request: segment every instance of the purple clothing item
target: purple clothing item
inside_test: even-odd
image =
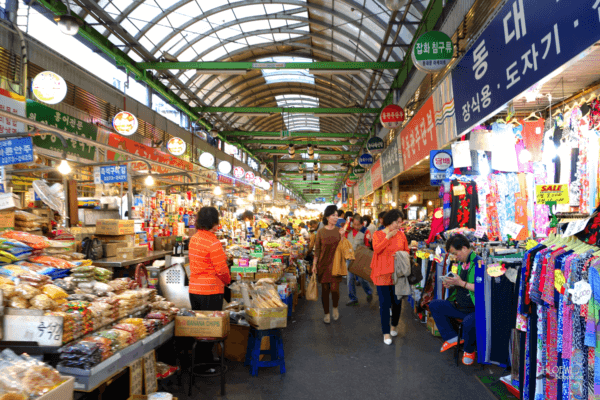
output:
[[[525,162],[521,162],[521,153],[525,150],[525,146],[523,141],[521,139],[516,145],[517,161],[518,167],[518,171],[521,172],[533,173],[533,169],[532,164],[530,161]]]

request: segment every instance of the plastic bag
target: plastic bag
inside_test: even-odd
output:
[[[51,310],[55,308],[56,304],[50,297],[45,294],[40,294],[36,296],[34,296],[31,300],[30,298],[30,303],[31,307],[29,308],[44,310]]]
[[[54,300],[68,297],[68,293],[56,285],[50,284],[42,287],[42,292]]]
[[[63,269],[69,269],[73,268],[74,264],[62,259],[48,256],[33,256],[28,259],[29,261],[46,265],[56,268]]]
[[[15,294],[20,297],[27,300],[32,298],[37,295],[41,294],[40,290],[29,285],[24,283],[20,284],[15,286]]]
[[[37,288],[40,288],[45,285],[51,283],[51,278],[46,275],[42,275],[32,272],[28,272],[17,275],[22,283],[25,283]]]
[[[9,307],[17,308],[21,309],[25,309],[29,308],[29,304],[28,300],[18,296],[14,296],[10,298],[9,303]]]
[[[80,266],[72,268],[72,272],[75,274],[88,274],[93,275],[95,271],[95,267],[91,266]]]
[[[44,237],[31,234],[25,232],[17,231],[4,231],[0,236],[5,237],[3,238],[13,239],[18,241],[24,243],[34,249],[42,249],[46,248],[50,246],[49,240]]]
[[[20,261],[20,258],[17,257],[12,254],[11,253],[4,250],[0,250],[0,263],[4,263],[7,264],[15,262]]]
[[[0,291],[1,289],[4,297],[4,299],[8,299],[15,295],[15,287],[14,285],[4,284],[0,284]]]

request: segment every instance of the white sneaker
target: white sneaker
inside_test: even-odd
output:
[[[392,340],[391,338],[387,338],[387,340],[384,335],[384,342],[386,345],[390,345],[392,344]]]
[[[332,317],[333,315],[333,320],[336,321],[339,319],[339,312],[337,308],[333,308]]]
[[[331,321],[330,314],[326,314],[324,317],[324,323],[329,324]]]
[[[397,337],[398,335],[398,334],[397,330],[391,330],[390,335],[393,337]]]

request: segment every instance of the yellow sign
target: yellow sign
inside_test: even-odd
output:
[[[564,286],[566,282],[566,280],[561,270],[555,269],[555,280],[554,284],[555,288],[559,293],[564,294]]]
[[[558,204],[569,204],[569,184],[549,184],[547,185],[536,185],[536,202],[539,204],[544,204],[548,202],[555,202]]]
[[[459,184],[460,185],[454,186],[452,187],[454,196],[459,196],[464,195],[466,194],[465,189],[465,187]]]
[[[13,185],[26,186],[32,186],[33,181],[39,180],[39,178],[28,177],[14,176],[12,177],[11,178],[11,182]]]
[[[505,274],[506,270],[506,268],[500,264],[492,264],[488,266],[487,270],[488,274],[492,277],[499,277]]]

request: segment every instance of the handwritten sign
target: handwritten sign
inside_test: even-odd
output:
[[[578,305],[584,305],[588,303],[591,297],[592,292],[590,284],[584,281],[579,281],[574,284],[574,289],[569,289],[569,293],[571,293],[573,302]]]
[[[464,195],[466,194],[464,186],[459,184],[460,185],[454,186],[452,187],[454,196],[459,196]]]
[[[504,233],[511,236],[511,238],[516,239],[521,231],[524,227],[511,221],[506,221],[505,224],[504,229]]]
[[[130,395],[142,395],[143,378],[142,363],[142,359],[138,359],[129,365],[130,373]]]
[[[41,346],[61,346],[63,333],[63,318],[54,316],[32,316],[10,315],[4,315],[3,340],[10,341],[29,341],[36,342]]]
[[[157,384],[156,371],[156,367],[155,354],[154,350],[153,350],[143,356],[144,377],[145,387],[145,391],[146,395],[156,392],[158,388]]]
[[[486,233],[486,227],[481,226],[477,226],[477,228],[474,234],[475,237],[479,239],[483,238],[483,237]]]
[[[569,184],[552,184],[550,185],[536,185],[536,202],[539,204],[544,204],[548,202],[555,202],[558,204],[569,204]]]
[[[487,268],[487,272],[490,276],[495,278],[504,275],[506,272],[506,268],[500,264],[490,264]]]
[[[572,236],[580,232],[585,229],[586,226],[590,219],[590,218],[587,219],[570,222],[568,224],[567,228],[564,232],[563,237],[567,237]]]
[[[564,286],[566,282],[566,280],[562,271],[557,269],[556,269],[554,275],[555,273],[555,279],[554,284],[555,288],[559,293],[564,294],[565,292]]]

